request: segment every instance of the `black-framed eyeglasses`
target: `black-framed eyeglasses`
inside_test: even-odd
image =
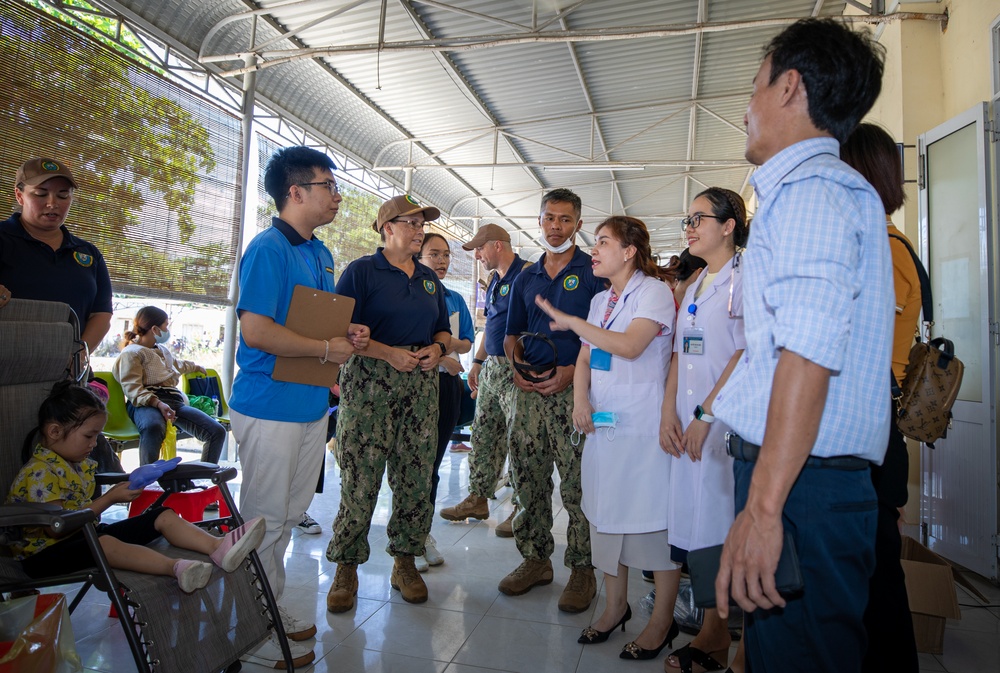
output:
[[[398,218],[395,218],[388,221],[394,223],[404,224],[414,230],[418,231],[423,229],[427,226],[427,222],[420,220],[411,220]]]
[[[690,228],[692,229],[696,229],[700,226],[702,218],[710,218],[715,219],[718,221],[724,221],[723,218],[707,214],[698,213],[686,217],[681,220],[682,230],[685,231]]]
[[[340,193],[337,184],[334,180],[325,180],[325,181],[301,183],[295,183],[296,185],[301,187],[310,186],[318,186],[320,185],[325,186],[332,195],[337,195]]]

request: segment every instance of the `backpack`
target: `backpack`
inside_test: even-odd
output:
[[[899,383],[892,376],[892,395],[897,407],[895,423],[902,435],[924,443],[933,449],[935,440],[946,437],[952,418],[951,409],[957,397],[964,373],[964,365],[954,354],[954,343],[943,337],[924,342],[918,335],[909,355],[903,381]],[[923,318],[928,335],[933,322],[933,307],[929,278],[920,260],[906,239],[890,234],[905,245],[913,260],[921,286]]]

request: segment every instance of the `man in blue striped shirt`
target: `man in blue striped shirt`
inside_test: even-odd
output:
[[[880,94],[883,54],[867,33],[855,33],[834,21],[810,19],[791,25],[767,46],[747,110],[747,160],[760,167],[752,178],[759,204],[745,256],[744,302],[747,345],[745,356],[714,403],[714,412],[738,434],[729,443],[735,463],[738,514],[727,539],[716,584],[720,615],[725,616],[729,591],[746,612],[746,654],[752,671],[859,671],[866,644],[863,616],[874,559],[876,501],[867,466],[883,460],[890,421],[887,395],[894,307],[891,261],[881,203],[872,186],[839,159],[839,147]],[[783,598],[774,579],[786,534],[798,551],[805,590]]]

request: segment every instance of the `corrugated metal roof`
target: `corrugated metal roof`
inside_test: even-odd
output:
[[[471,230],[474,216],[525,231],[514,240],[528,246],[543,191],[556,187],[572,187],[584,200],[585,231],[592,231],[606,215],[626,213],[648,221],[655,244],[665,253],[680,248],[679,218],[695,193],[710,184],[744,191],[751,166],[742,161],[745,139],[742,120],[762,46],[781,29],[779,25],[657,37],[641,36],[643,30],[699,21],[699,11],[709,23],[842,14],[846,2],[806,0],[546,0],[535,3],[536,32],[532,32],[531,0],[400,0],[387,4],[382,52],[378,52],[381,3],[348,1],[116,0],[110,3],[146,24],[186,53],[214,56],[251,51],[249,11],[260,10],[254,49],[266,64],[257,75],[257,95],[310,128],[402,186],[405,165],[413,166],[412,191]],[[557,170],[555,165],[606,164],[610,161],[636,165],[644,170]],[[274,59],[302,48],[330,48],[329,53],[271,66]],[[519,36],[524,42],[464,50],[458,40],[506,39]],[[622,28],[636,34],[626,39],[579,40],[576,31],[603,31],[603,37]],[[428,40],[450,42],[452,50],[428,51]],[[243,66],[238,61],[208,64],[219,72]],[[561,41],[526,41],[561,35]],[[242,14],[247,16],[220,26],[221,21]]]

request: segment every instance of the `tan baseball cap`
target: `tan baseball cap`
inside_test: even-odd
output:
[[[380,232],[385,223],[395,218],[421,212],[423,213],[425,221],[429,222],[437,219],[441,215],[438,208],[422,205],[409,195],[399,195],[385,202],[380,208],[376,220],[373,224],[373,228],[376,232]]]
[[[480,226],[476,235],[468,242],[463,244],[462,248],[468,252],[490,241],[496,241],[511,242],[510,234],[502,227],[496,224],[491,223]]]
[[[74,188],[78,186],[68,166],[64,163],[48,158],[38,158],[27,161],[16,170],[15,185],[36,186],[54,177],[62,177],[68,180]]]

